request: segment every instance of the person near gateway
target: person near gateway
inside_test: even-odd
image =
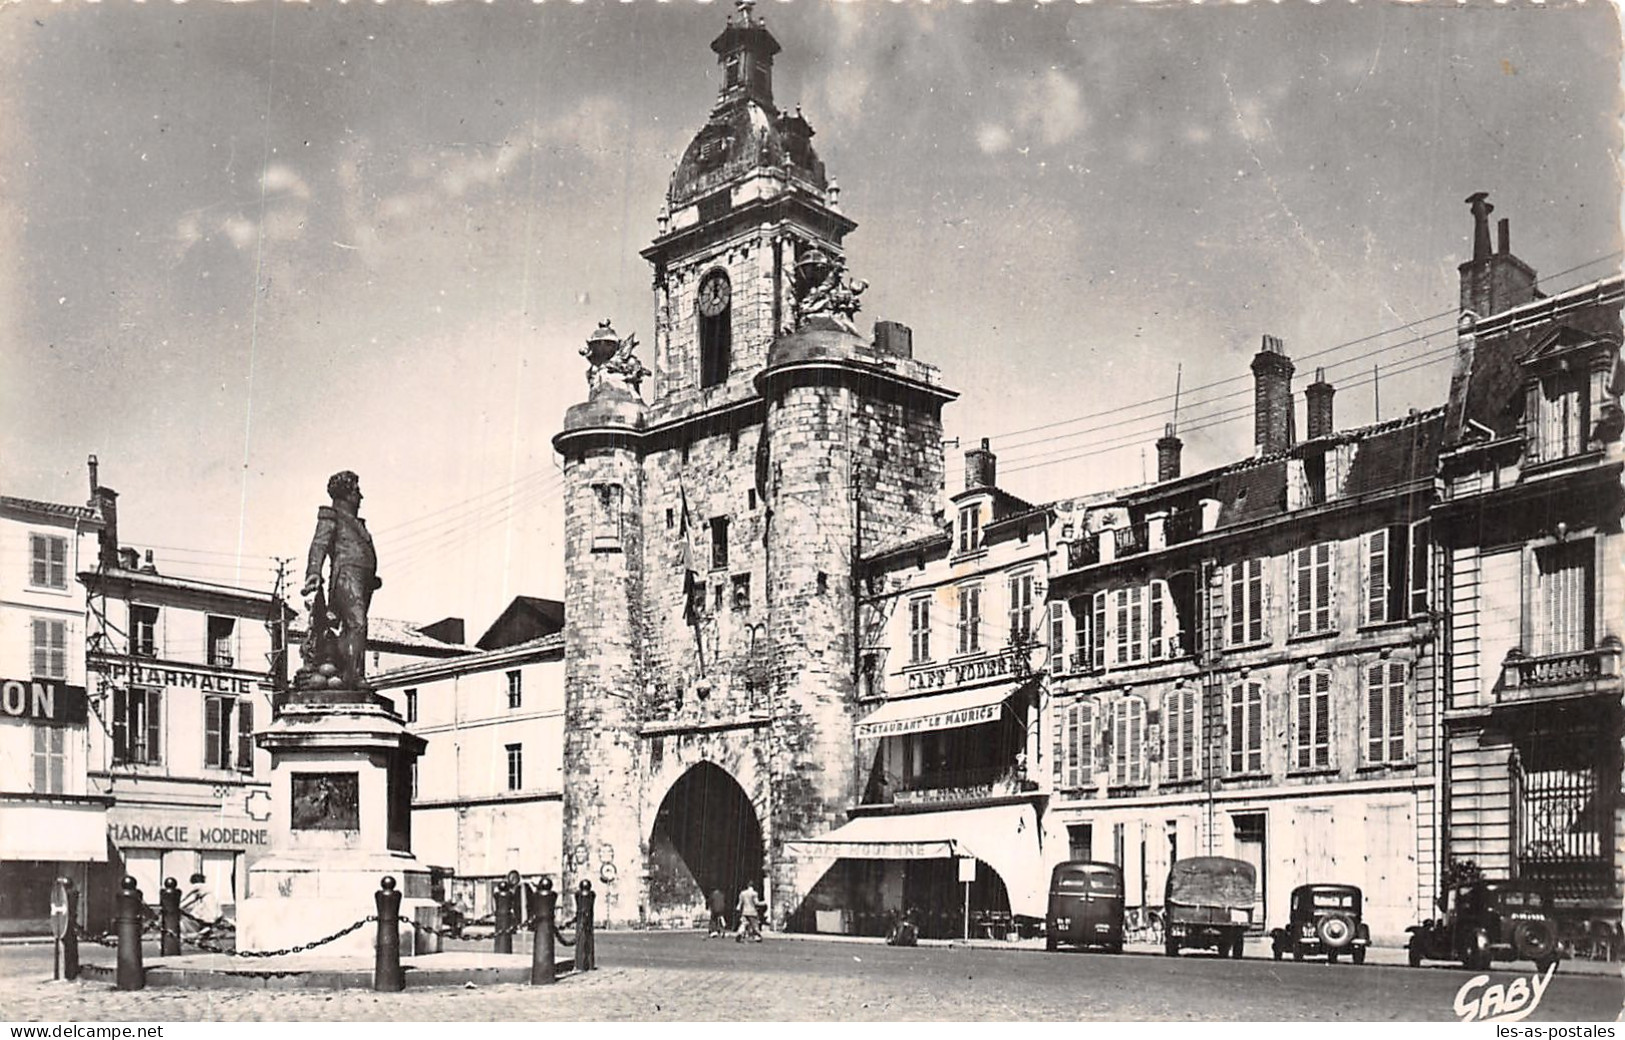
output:
[[[749,938],[752,942],[761,942],[760,918],[762,910],[762,902],[753,884],[748,881],[738,898],[737,910],[739,917],[738,930],[735,937],[737,943]]]

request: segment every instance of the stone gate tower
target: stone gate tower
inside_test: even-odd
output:
[[[747,881],[765,889],[774,921],[782,925],[811,883],[783,853],[785,842],[817,836],[841,823],[860,793],[853,731],[858,663],[853,563],[870,548],[933,531],[942,487],[941,406],[956,395],[940,386],[935,369],[914,359],[907,327],[878,321],[871,336],[860,335],[851,320],[864,285],[845,276],[842,239],[857,226],[838,209],[838,190],[812,147],[813,129],[799,111],[781,111],[773,99],[772,66],[780,44],[743,2],[712,45],[724,73],[720,96],[673,174],[655,241],[641,253],[652,264],[655,301],[650,401],[644,402],[634,340],[602,325],[588,345],[590,399],[570,409],[553,444],[564,457],[566,508],[566,730],[564,756],[564,883],[590,879],[599,890],[599,917],[617,923],[686,924],[704,912],[705,894],[720,888],[731,901]]]

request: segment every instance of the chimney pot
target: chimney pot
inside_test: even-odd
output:
[[[1334,387],[1325,380],[1324,368],[1317,368],[1315,382],[1305,389],[1306,407],[1307,437],[1311,440],[1329,435],[1335,432],[1333,408]]]
[[[88,458],[88,464],[90,491],[92,496],[93,502],[98,488],[98,460],[96,454],[91,454]]]
[[[1498,221],[1497,230],[1497,253],[1501,255],[1510,255],[1510,222],[1508,218],[1502,218]]]
[[[1294,441],[1291,381],[1295,370],[1280,338],[1265,334],[1259,353],[1254,356],[1251,367],[1255,377],[1255,449],[1261,454],[1269,454],[1287,449]]]
[[[991,488],[996,486],[996,455],[990,450],[988,438],[982,438],[980,447],[967,450],[965,454],[965,486],[967,490],[978,488]]]
[[[1165,423],[1165,433],[1156,443],[1158,458],[1157,481],[1161,482],[1179,478],[1181,471],[1181,459],[1182,441],[1175,433],[1174,423]]]

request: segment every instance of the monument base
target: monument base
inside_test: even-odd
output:
[[[394,877],[401,896],[401,949],[408,954],[416,948],[415,925],[421,909],[429,909],[430,928],[439,929],[439,904],[432,898],[430,873],[410,854],[335,850],[321,855],[275,854],[260,858],[248,871],[246,897],[237,904],[236,949],[258,951],[282,950],[311,943],[376,913],[375,897],[385,876]],[[377,924],[368,922],[347,935],[309,951],[312,956],[339,954],[373,954]]]

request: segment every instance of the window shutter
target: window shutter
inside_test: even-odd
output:
[[[1312,548],[1301,548],[1293,552],[1289,583],[1289,598],[1292,605],[1292,634],[1298,634],[1308,631],[1313,619],[1312,608],[1309,598],[1312,588]]]
[[[58,621],[52,621],[49,626],[50,636],[50,659],[51,671],[49,675],[54,678],[67,679],[67,653],[66,622]]]
[[[33,660],[32,676],[42,678],[48,676],[49,658],[49,635],[48,628],[49,622],[43,619],[32,619]]]
[[[1332,628],[1333,595],[1335,587],[1335,543],[1325,542],[1315,547],[1316,565],[1315,598],[1315,631],[1325,631]]]
[[[1072,671],[1081,673],[1089,671],[1091,666],[1092,648],[1090,617],[1092,610],[1092,603],[1082,597],[1078,597],[1068,602],[1073,628],[1073,654]]]
[[[1314,766],[1324,767],[1330,765],[1330,674],[1327,670],[1314,673]]]
[[[1409,527],[1409,592],[1408,615],[1419,616],[1427,613],[1429,601],[1431,548],[1430,542],[1431,530],[1428,520],[1412,522]]]
[[[1230,564],[1226,569],[1228,588],[1228,602],[1229,616],[1228,621],[1229,643],[1234,647],[1247,641],[1247,616],[1246,607],[1247,585],[1245,570],[1246,563]]]
[[[1245,760],[1246,721],[1244,699],[1244,685],[1238,684],[1230,688],[1229,734],[1230,768],[1231,773],[1239,773],[1244,770]]]
[[[1249,770],[1256,771],[1262,769],[1262,685],[1257,683],[1249,683],[1247,689],[1248,724],[1247,729],[1247,754]]]
[[[1147,613],[1147,656],[1151,659],[1161,659],[1168,656],[1165,645],[1168,630],[1166,626],[1165,611],[1168,600],[1167,585],[1165,581],[1153,580],[1149,587],[1149,607]]]
[[[44,586],[47,582],[48,574],[47,553],[44,536],[30,534],[30,555],[31,561],[30,584],[37,586]]]
[[[67,541],[63,538],[52,537],[46,539],[49,549],[49,575],[50,583],[53,588],[67,588],[67,565],[66,561]]]
[[[1096,724],[1095,705],[1093,701],[1085,700],[1076,705],[1079,720],[1078,725],[1077,760],[1080,776],[1079,785],[1084,786],[1090,783],[1096,770],[1095,759],[1095,734]]]
[[[1012,576],[1008,581],[1008,597],[1009,643],[1013,646],[1019,642],[1023,634],[1021,630],[1021,578]]]
[[[116,763],[128,760],[129,732],[128,726],[129,694],[125,689],[115,687],[113,691],[113,726],[112,730],[113,746],[113,759]]]
[[[1081,786],[1080,774],[1079,734],[1081,713],[1077,704],[1067,709],[1064,716],[1065,724],[1063,739],[1063,746],[1065,750],[1065,787],[1074,789]]]
[[[160,747],[161,695],[157,690],[147,690],[141,698],[144,704],[145,744],[145,762],[155,764],[160,762]]]
[[[1104,590],[1094,593],[1092,642],[1093,646],[1093,665],[1095,672],[1104,671],[1106,663],[1106,651],[1108,636],[1108,623],[1107,594]]]
[[[1259,641],[1267,641],[1271,636],[1272,600],[1272,592],[1270,584],[1265,575],[1265,560],[1260,559],[1253,561],[1256,576],[1257,598],[1257,631]]]
[[[1182,744],[1182,779],[1193,779],[1197,777],[1199,760],[1198,756],[1200,713],[1200,696],[1196,688],[1187,688],[1181,696],[1184,733]]]
[[[1056,600],[1048,604],[1049,624],[1049,671],[1055,675],[1066,674],[1068,661],[1066,642],[1066,611],[1064,602]]]
[[[205,764],[212,768],[225,768],[228,764],[225,760],[224,751],[227,746],[225,700],[219,697],[209,696],[205,698]]]
[[[1404,713],[1405,691],[1405,666],[1398,662],[1390,662],[1388,668],[1387,710],[1388,714],[1388,761],[1403,761],[1405,755],[1405,728]]]
[[[1387,695],[1384,682],[1386,668],[1381,662],[1370,666],[1366,670],[1367,692],[1367,759],[1372,763],[1379,763],[1385,760],[1386,709]]]
[[[1388,586],[1389,532],[1385,530],[1366,532],[1362,537],[1365,550],[1366,577],[1364,601],[1362,605],[1364,622],[1369,623],[1387,622]]]
[[[1129,759],[1130,769],[1129,782],[1133,784],[1143,784],[1146,767],[1145,726],[1145,702],[1138,698],[1132,698],[1129,703],[1129,731],[1130,755]]]
[[[1311,752],[1313,736],[1312,727],[1312,673],[1303,673],[1296,677],[1294,684],[1294,696],[1296,721],[1294,737],[1295,764],[1299,768],[1305,768],[1311,765]]]
[[[237,740],[236,767],[241,772],[253,773],[254,725],[254,706],[252,701],[244,699],[237,702],[238,725]]]

